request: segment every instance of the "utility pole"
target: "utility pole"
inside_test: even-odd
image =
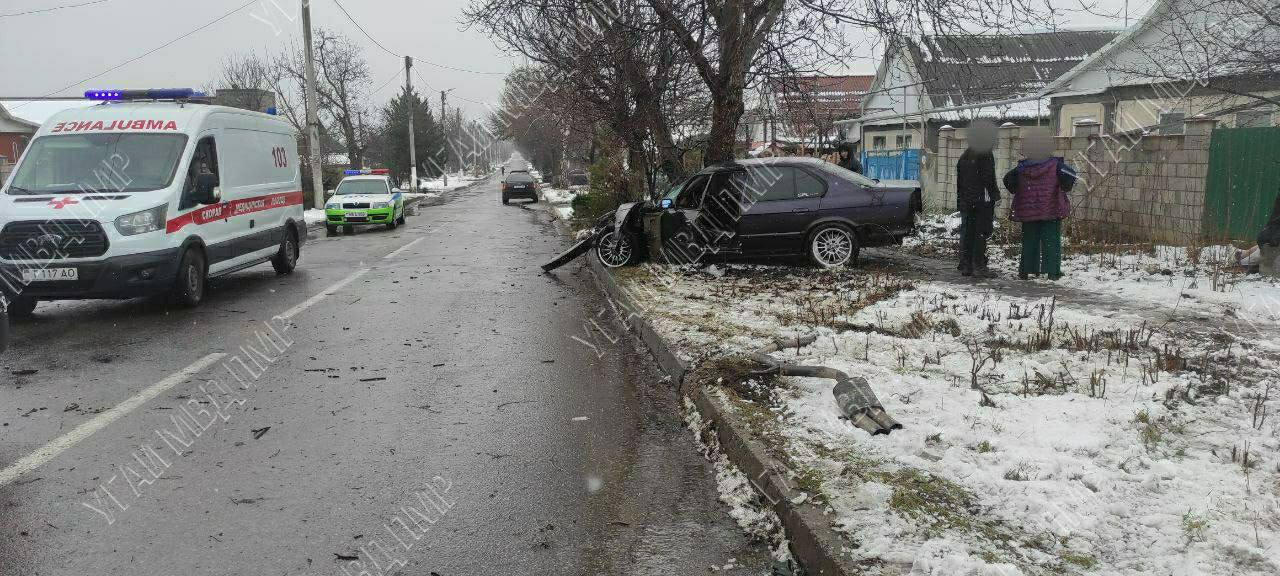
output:
[[[446,113],[446,104],[447,90],[440,90],[441,108],[440,123],[446,155],[448,151],[447,141],[448,139]],[[448,176],[447,172],[448,166],[448,158],[446,157],[442,167],[443,188],[447,188],[448,184]]]
[[[310,168],[312,177],[314,208],[322,209],[326,201],[321,162],[321,155],[319,137],[315,66],[314,61],[309,0],[301,0],[301,9],[303,32],[306,80],[305,93],[306,118]]]
[[[405,101],[408,112],[408,133],[411,180],[410,185],[410,191],[416,192],[418,188],[418,182],[416,158],[416,152],[414,132],[414,109],[413,102],[408,98],[411,93],[411,84],[410,75],[412,64],[412,58],[409,56],[405,56]]]

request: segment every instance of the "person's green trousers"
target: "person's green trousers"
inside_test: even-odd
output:
[[[1022,223],[1022,249],[1019,268],[1020,275],[1045,274],[1051,279],[1061,278],[1061,220],[1048,220]]]

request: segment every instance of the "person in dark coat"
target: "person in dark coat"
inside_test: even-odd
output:
[[[858,174],[863,174],[863,168],[854,149],[853,143],[843,143],[839,149],[840,166]]]
[[[1022,223],[1022,250],[1019,267],[1019,278],[1026,279],[1031,275],[1045,274],[1051,281],[1061,278],[1061,222],[1069,215],[1071,207],[1068,195],[1077,180],[1076,172],[1060,157],[1052,156],[1055,143],[1050,132],[1042,128],[1024,128],[1022,142],[1024,159],[1004,176],[1003,181],[1007,190],[1013,195],[1011,219]]]
[[[1000,200],[1000,192],[996,182],[995,158],[992,152],[996,139],[996,127],[990,122],[975,121],[968,130],[968,146],[959,159],[956,168],[956,187],[957,209],[961,216],[960,237],[960,258],[959,269],[964,276],[970,276],[976,273],[982,276],[990,276],[987,264],[987,242],[992,233],[996,205]]]

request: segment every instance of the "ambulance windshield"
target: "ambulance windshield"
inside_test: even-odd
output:
[[[11,182],[7,193],[12,195],[106,193],[150,191],[165,188],[172,182],[187,139],[184,134],[116,133],[112,134],[83,134],[43,136],[33,141]]]

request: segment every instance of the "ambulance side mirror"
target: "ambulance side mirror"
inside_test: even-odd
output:
[[[219,177],[213,173],[205,172],[197,174],[195,188],[195,195],[198,202],[202,204],[214,204],[220,202]]]

